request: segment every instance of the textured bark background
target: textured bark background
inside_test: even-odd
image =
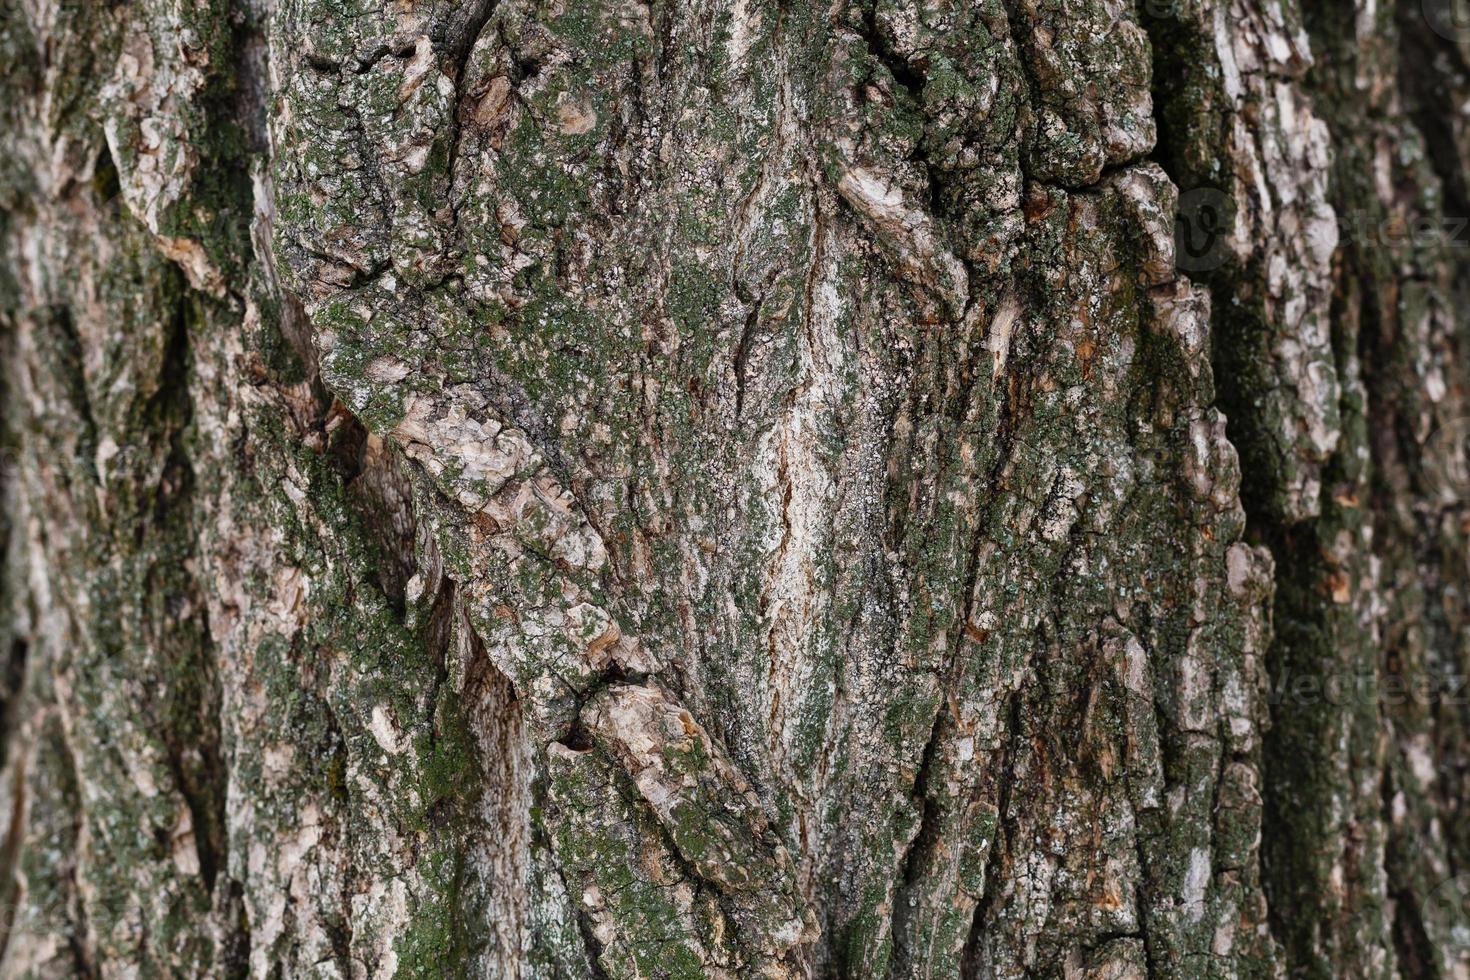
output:
[[[1470,977],[1470,281],[1470,26],[1461,0],[685,0],[0,0],[0,418],[3,975],[21,977],[1454,977]]]

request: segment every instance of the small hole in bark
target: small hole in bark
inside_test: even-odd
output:
[[[581,752],[591,751],[593,747],[592,737],[580,720],[574,721],[566,734],[558,740],[560,744],[574,751]]]

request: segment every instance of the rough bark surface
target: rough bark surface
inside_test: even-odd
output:
[[[127,0],[0,0],[1,681],[0,940],[4,976],[1411,978],[1470,978],[1470,404],[1470,29],[1457,0],[686,0]]]

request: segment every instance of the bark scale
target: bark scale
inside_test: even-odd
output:
[[[1470,770],[1467,404],[1470,36],[1455,0],[1031,0],[567,4],[516,0],[0,0],[3,404],[3,970],[7,976],[1470,977]]]

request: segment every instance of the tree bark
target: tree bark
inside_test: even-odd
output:
[[[1462,0],[690,0],[682,4],[485,0],[0,0],[1,677],[4,699],[0,784],[0,970],[5,976],[1411,978],[1470,978],[1470,229],[1470,26]]]

